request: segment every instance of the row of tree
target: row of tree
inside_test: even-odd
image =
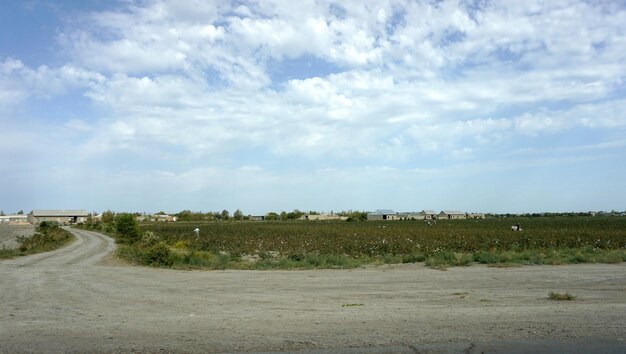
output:
[[[20,210],[15,214],[19,215],[23,215],[24,213],[24,211],[22,210]],[[0,216],[6,216],[5,212],[2,210],[0,210]]]
[[[245,215],[239,208],[232,213],[232,216],[228,210],[226,210],[211,212],[194,212],[187,209],[175,214],[179,221],[190,221],[225,220],[249,220],[254,217],[251,215]],[[292,210],[294,211],[269,212],[264,215],[263,214],[264,220],[273,220],[280,221],[297,220],[306,215],[320,215],[320,212],[314,211],[303,212],[297,209]],[[350,210],[337,213],[331,212],[331,214],[347,217],[352,220],[367,220],[367,212],[354,211]]]

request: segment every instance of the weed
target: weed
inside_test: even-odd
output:
[[[427,258],[425,264],[430,267],[438,269],[444,269],[450,266],[470,266],[474,259],[474,255],[467,253],[445,252],[439,252],[441,253],[436,253],[432,256]]]
[[[548,296],[549,299],[559,301],[570,301],[574,300],[578,297],[576,296],[568,293],[550,292]]]
[[[402,261],[402,263],[411,263],[424,262],[426,258],[424,254],[425,253],[416,252],[414,252],[407,255],[403,256]]]

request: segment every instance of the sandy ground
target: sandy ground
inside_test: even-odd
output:
[[[516,352],[512,350],[496,350],[505,343],[518,343],[514,348],[533,346],[551,348],[541,343],[561,343],[560,351],[576,350],[592,343],[608,343],[606,352],[626,352],[626,264],[604,265],[532,266],[502,269],[474,266],[443,271],[427,269],[422,265],[405,265],[348,270],[276,271],[178,271],[125,266],[107,258],[115,246],[111,239],[93,232],[72,230],[78,239],[61,250],[0,262],[0,352],[228,352],[303,351],[309,353],[490,352],[479,348],[495,348],[492,352]],[[547,300],[550,291],[568,292],[579,297],[575,302]]]
[[[17,237],[22,236],[30,237],[34,234],[35,230],[35,226],[29,224],[25,225],[5,224],[0,224],[0,249],[4,248],[9,249],[17,248],[20,245],[17,241]]]

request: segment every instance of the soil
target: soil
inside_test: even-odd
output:
[[[0,224],[0,249],[13,249],[18,247],[19,245],[17,238],[21,236],[28,237],[32,236],[35,231],[35,226],[28,224]]]
[[[303,351],[307,353],[343,352],[347,353],[374,352],[471,352],[490,343],[515,343],[550,348],[540,343],[565,343],[561,348],[579,348],[578,343],[609,343],[607,348],[620,351],[626,348],[626,264],[606,264],[493,268],[478,265],[452,268],[445,271],[429,269],[420,264],[372,267],[349,270],[265,271],[181,271],[128,266],[109,257],[115,246],[113,240],[98,233],[72,229],[77,238],[72,244],[56,251],[8,260],[0,261],[0,352],[226,352]],[[550,291],[567,292],[579,297],[573,301],[556,301],[547,299]]]

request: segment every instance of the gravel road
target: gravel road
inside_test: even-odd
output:
[[[626,351],[626,264],[606,265],[529,266],[516,268],[460,267],[442,271],[428,269],[418,264],[366,268],[351,270],[270,271],[179,271],[126,266],[109,257],[115,246],[111,239],[98,233],[70,229],[78,237],[75,242],[59,250],[0,262],[0,352],[250,352],[303,350],[307,353],[346,352],[474,352],[482,345],[493,349],[504,343],[532,344],[565,343],[561,348],[581,348],[587,343],[608,343],[607,352]],[[550,291],[568,292],[580,297],[573,302],[547,300]]]

